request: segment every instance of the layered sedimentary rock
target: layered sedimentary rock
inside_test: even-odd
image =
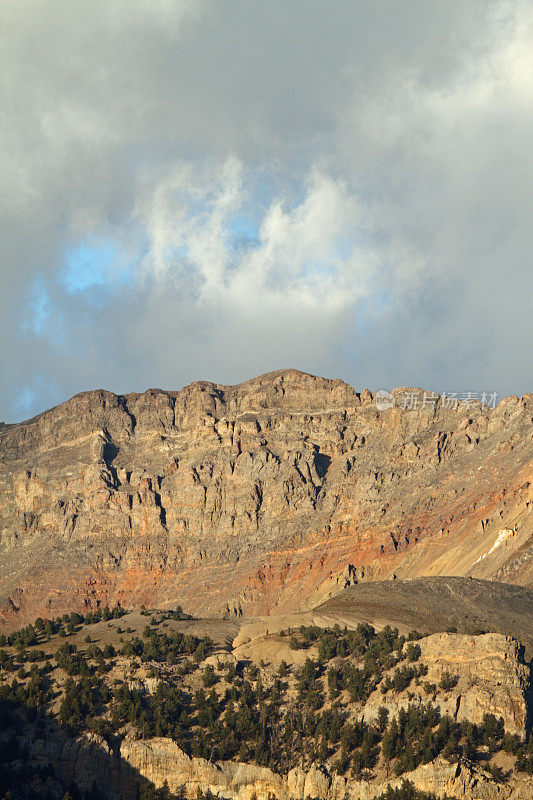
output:
[[[167,606],[179,602],[195,613],[248,615],[308,608],[355,581],[434,574],[471,575],[529,586],[533,580],[533,549],[531,501],[533,395],[506,398],[494,409],[466,402],[454,408],[426,393],[395,389],[393,406],[380,410],[371,391],[359,392],[339,380],[327,380],[287,369],[231,387],[199,381],[178,392],[151,390],[141,394],[119,396],[103,391],[86,392],[32,420],[0,429],[0,552],[1,618],[11,628],[37,616],[106,604]]]

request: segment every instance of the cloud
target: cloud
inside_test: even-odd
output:
[[[94,385],[125,392],[153,385],[177,387],[198,377],[233,382],[273,368],[290,365],[376,388],[418,384],[436,390],[525,392],[532,372],[530,335],[533,102],[533,13],[528,2],[360,3],[237,2],[228,6],[213,2],[117,0],[78,5],[31,1],[2,5],[5,168],[1,192],[2,284],[0,418],[18,419]]]
[[[294,292],[294,302],[325,303],[353,303],[356,298],[356,270],[354,248],[361,216],[356,198],[349,193],[344,184],[316,171],[306,178],[299,201],[291,206],[284,197],[276,197],[264,208],[253,209],[257,232],[245,245],[232,235],[236,225],[253,199],[246,190],[253,177],[247,180],[242,162],[231,156],[223,164],[195,170],[189,165],[179,165],[171,175],[155,186],[137,214],[137,220],[145,232],[148,245],[142,264],[143,272],[155,275],[155,279],[173,278],[185,270],[201,301],[218,300],[238,305],[248,305],[252,295],[257,302],[267,303],[269,294],[278,298]]]

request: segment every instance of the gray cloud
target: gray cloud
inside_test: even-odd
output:
[[[289,364],[319,374],[339,376],[358,386],[422,385],[436,390],[520,393],[531,389],[530,256],[532,249],[533,13],[529,2],[280,2],[115,1],[86,3],[29,1],[1,6],[4,151],[1,204],[2,280],[0,419],[18,420],[91,386],[130,392],[152,386],[178,387],[198,377],[231,382]]]

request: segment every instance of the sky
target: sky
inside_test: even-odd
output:
[[[0,0],[1,161],[0,178],[0,420],[12,422],[27,418],[83,390],[103,387],[121,394],[153,387],[177,389],[197,379],[229,384],[286,366],[345,380],[358,389],[417,385],[438,392],[496,392],[501,396],[533,391],[531,301],[533,285],[533,4],[528,0],[330,0],[26,0],[22,3]]]

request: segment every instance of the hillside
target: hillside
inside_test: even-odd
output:
[[[169,606],[178,602],[200,615],[247,617],[312,608],[349,585],[368,581],[436,575],[471,576],[526,586],[533,583],[533,541],[531,501],[533,395],[506,398],[494,409],[466,402],[451,408],[417,390],[394,390],[395,406],[380,411],[370,390],[357,391],[340,380],[328,380],[284,369],[231,387],[201,381],[178,391],[150,390],[142,394],[118,396],[101,390],[83,393],[27,422],[0,428],[0,618],[7,631],[44,614],[51,617],[67,610],[87,611],[107,604]]]
[[[425,633],[449,630],[472,634],[482,631],[496,632],[514,637],[525,645],[527,659],[533,658],[533,592],[522,587],[487,581],[454,577],[419,578],[419,579],[361,583],[347,589],[328,600],[315,610],[316,614],[343,624],[366,622],[377,626],[387,624],[397,626],[403,633],[415,628]]]
[[[407,636],[388,626],[378,630],[367,624],[298,624],[298,614],[286,620],[289,626],[270,631],[234,621],[184,618],[182,610],[126,612],[118,608],[81,616],[75,613],[57,619],[40,620],[0,641],[0,797],[61,799],[68,788],[70,797],[97,800],[205,800],[217,796],[233,800],[290,800],[355,798],[361,800],[431,800],[436,796],[467,800],[530,800],[533,796],[533,738],[526,742],[531,720],[532,683],[519,642],[499,634],[436,633],[425,636],[413,630]]]

